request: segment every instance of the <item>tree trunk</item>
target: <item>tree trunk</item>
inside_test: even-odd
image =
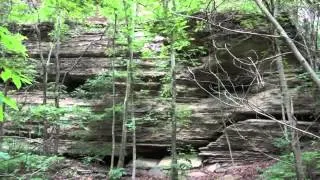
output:
[[[284,69],[282,57],[281,55],[280,55],[276,57],[276,63],[277,69],[279,73],[280,87],[282,98],[283,103],[282,103],[287,116],[289,122],[292,127],[296,127],[297,125],[297,121],[294,116],[292,103],[289,91],[288,90],[287,81],[286,81]],[[291,129],[290,131],[291,135],[291,144],[292,150],[294,154],[295,160],[295,165],[297,177],[298,180],[304,180],[305,178],[303,165],[302,160],[302,156],[300,146],[300,142],[298,133],[295,129]],[[272,14],[272,17],[277,17],[278,9],[278,4],[277,0],[275,1],[271,1],[274,2],[270,4],[274,5],[270,11],[274,14]],[[278,39],[274,39],[274,49],[276,53],[277,54],[281,54],[280,46],[279,43]],[[274,35],[278,35],[275,28],[274,31]]]
[[[4,123],[2,120],[0,123],[0,151],[2,151],[3,140],[4,132],[4,126],[3,128]]]
[[[127,72],[126,91],[124,100],[123,111],[122,133],[122,134],[120,150],[119,159],[117,166],[118,168],[122,168],[124,165],[125,154],[127,139],[127,131],[128,111],[128,101],[130,97],[131,88],[132,84],[131,79],[132,68],[133,54],[133,36],[134,30],[133,13],[132,1],[126,2],[128,1],[123,0],[123,4],[125,9],[125,15],[127,30],[128,28],[127,40],[129,52],[129,60],[127,60]],[[129,14],[128,12],[129,9]]]
[[[45,59],[44,58],[42,49],[41,40],[42,42],[41,35],[41,31],[39,27],[40,23],[40,18],[38,14],[38,22],[35,26],[36,34],[37,32],[38,49],[40,53],[40,58],[42,67],[43,79],[43,104],[46,104],[47,102],[47,64]],[[49,54],[48,57],[50,54],[49,52]]]
[[[60,60],[59,56],[60,46],[60,38],[61,34],[60,30],[61,26],[61,20],[59,15],[58,17],[58,24],[57,37],[56,41],[55,58],[55,71],[56,75],[54,88],[55,98],[55,107],[59,108],[59,104],[60,90]]]
[[[43,142],[43,153],[46,155],[48,155],[50,151],[49,140],[50,137],[49,136],[48,130],[49,126],[49,122],[45,119],[43,123],[43,129],[42,133],[43,132],[42,136]]]
[[[132,91],[131,94],[131,113],[132,129],[132,154],[133,152],[132,161],[132,180],[135,180],[136,176],[136,124],[134,114],[134,95]],[[133,73],[131,73],[132,85],[133,83]]]
[[[295,118],[293,113],[291,99],[288,90],[287,83],[284,72],[283,64],[281,56],[278,56],[276,59],[277,69],[279,73],[280,83],[282,95],[283,102],[287,116],[289,122],[292,127],[296,127],[297,125],[297,121]],[[292,148],[295,158],[295,162],[297,177],[298,180],[304,180],[305,175],[304,174],[304,170],[302,162],[302,156],[300,147],[300,143],[299,136],[297,131],[293,129],[290,130],[291,134],[291,144]],[[280,53],[278,43],[276,43],[276,48],[278,49],[278,53]]]
[[[112,102],[113,106],[112,113],[113,114],[112,119],[112,150],[110,166],[110,170],[112,170],[114,166],[115,150],[115,120],[116,116],[115,111],[115,71],[114,62],[116,57],[115,52],[115,41],[117,33],[117,15],[115,11],[114,13],[115,18],[114,22],[113,43],[112,41],[113,46],[113,50],[112,67]]]
[[[60,53],[60,49],[61,27],[61,18],[59,13],[57,21],[58,25],[57,34],[56,44],[55,55],[55,70],[56,76],[54,89],[55,97],[55,107],[58,108],[60,107],[60,102],[59,104],[61,87],[60,84],[60,74],[61,76],[60,67],[60,56],[59,58]],[[59,122],[60,117],[59,116],[55,125],[54,124],[55,133],[53,136],[54,140],[53,141],[53,147],[54,145],[53,151],[56,155],[58,153],[59,145],[59,140],[60,126],[58,120]]]
[[[279,23],[269,11],[265,6],[262,1],[263,0],[255,0],[256,3],[261,10],[267,17],[272,23],[280,34],[285,40],[292,52],[300,63],[311,76],[311,77],[318,87],[319,89],[320,87],[320,80],[318,76],[298,49],[292,40],[285,31]]]
[[[171,105],[171,124],[172,128],[171,137],[171,158],[172,162],[171,167],[171,180],[177,180],[178,178],[178,168],[177,157],[176,146],[177,148],[176,141],[176,130],[177,126],[176,119],[176,80],[175,61],[175,50],[173,46],[173,44],[171,44],[170,52],[171,72],[171,92],[172,96]]]
[[[5,103],[2,102],[3,116],[3,121],[0,122],[0,151],[1,151],[3,147],[2,148],[3,143],[4,129],[4,123],[6,116],[5,118],[6,107]],[[5,97],[7,96],[9,88],[9,79],[5,84],[4,91],[3,89],[4,93],[3,91]]]

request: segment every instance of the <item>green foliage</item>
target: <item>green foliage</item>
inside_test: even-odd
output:
[[[19,0],[11,0],[10,4],[7,5],[11,8],[10,13],[6,11],[7,15],[7,22],[24,23],[24,24],[28,23],[32,24],[33,23],[38,22],[38,17],[41,22],[55,20],[58,14],[61,14],[61,16],[69,20],[79,21],[83,21],[87,17],[93,14],[95,9],[94,6],[94,1],[92,0],[81,1],[77,0],[67,0],[69,1],[61,0],[42,0],[40,5],[34,4],[33,3],[27,4],[27,2]],[[0,5],[5,5],[5,2],[0,1]]]
[[[177,122],[178,122],[180,126],[184,126],[185,127],[189,125],[191,123],[190,118],[192,114],[192,109],[187,105],[178,105],[176,109],[176,114]]]
[[[68,25],[63,22],[57,22],[54,24],[54,28],[49,34],[50,38],[54,41],[57,41],[55,40],[60,39],[60,41],[66,40],[68,34],[70,30],[70,29],[69,25]]]
[[[21,153],[28,153],[35,152],[38,150],[40,150],[35,146],[39,144],[35,144],[29,143],[24,139],[19,139],[6,137],[5,139],[4,137],[2,144],[3,150],[5,150],[8,154],[13,155],[15,155]]]
[[[89,99],[94,98],[99,98],[104,95],[108,92],[111,92],[112,88],[112,73],[110,72],[106,72],[99,75],[89,79],[82,85],[73,92],[72,95],[73,96],[81,98],[87,98]],[[115,79],[118,80],[123,80],[126,78],[127,74],[125,71],[115,71]]]
[[[0,151],[0,157],[1,161],[5,160],[9,160],[11,157],[8,153]]]
[[[19,34],[15,34],[11,33],[8,29],[2,26],[0,26],[0,52],[3,53],[5,52],[10,53],[17,54],[23,56],[27,56],[25,46],[21,42],[27,38]]]
[[[253,16],[249,16],[249,18],[243,19],[241,20],[240,18],[240,26],[243,28],[247,29],[254,30],[258,27],[263,27],[267,25],[268,25],[265,20],[262,16],[254,15],[256,16],[251,15]]]
[[[0,26],[0,53],[4,58],[8,53],[12,56],[16,56],[17,58],[21,57],[24,58],[27,56],[25,47],[22,43],[22,41],[26,38],[18,34],[14,34],[10,33],[6,27]],[[1,73],[1,79],[5,82],[13,82],[13,83],[16,87],[16,88],[20,89],[23,83],[30,84],[32,84],[31,83],[30,79],[26,76],[22,74],[23,70],[16,68],[19,66],[11,66],[10,67],[10,63],[7,63],[10,58],[4,61],[2,57],[0,63]],[[0,91],[0,122],[3,121],[4,117],[4,112],[3,110],[4,108],[3,104],[5,104],[12,108],[17,110],[17,106],[15,101],[9,97],[5,97],[4,93]],[[16,62],[12,63],[11,64],[11,65],[15,63],[17,63]]]
[[[103,162],[103,160],[97,156],[87,156],[83,158],[82,157],[82,162],[87,165],[90,165],[91,163],[102,162]]]
[[[303,85],[299,87],[301,88],[299,89],[303,89],[301,90],[308,88],[313,87],[314,84],[311,78],[309,73],[302,73],[298,75],[297,78],[301,80],[302,82],[303,80]],[[320,72],[316,72],[316,73],[320,79]]]
[[[215,7],[218,12],[233,12],[237,11],[241,13],[253,14],[257,14],[261,13],[259,9],[256,5],[254,1],[250,0],[217,0],[215,4]]]
[[[33,107],[30,109],[31,117],[31,118],[37,120],[41,121],[46,120],[50,122],[54,122],[58,120],[59,118],[67,113],[67,110],[63,108],[58,108],[52,105],[40,105],[38,106]]]
[[[63,125],[67,126],[72,124],[76,124],[84,128],[84,124],[88,123],[90,121],[95,121],[103,119],[103,115],[93,113],[90,108],[76,106],[72,107],[64,107],[56,108],[54,105],[49,104],[45,105],[41,105],[21,108],[19,112],[8,111],[8,119],[14,123],[18,124],[32,120],[33,121],[37,121],[41,122],[45,120],[51,123],[56,124]]]
[[[125,169],[123,168],[114,168],[116,169],[112,169],[108,172],[108,176],[110,180],[117,180],[121,179],[122,176],[126,175]]]
[[[272,143],[275,147],[279,148],[281,152],[286,153],[290,152],[291,150],[291,141],[289,136],[285,137],[287,136],[283,136],[278,138],[277,139],[276,137]]]
[[[293,153],[282,156],[281,155],[280,161],[275,164],[267,169],[263,172],[262,177],[267,180],[273,180],[292,179],[296,179],[296,175],[295,170]],[[307,172],[311,171],[318,172],[320,171],[320,152],[318,151],[313,151],[311,152],[304,152],[302,155],[303,163],[306,168]],[[306,173],[308,175],[306,176],[310,176],[310,174]],[[311,177],[307,177],[307,178],[311,178]]]
[[[63,158],[56,156],[50,156],[52,157],[35,155],[29,154],[21,153],[11,156],[7,155],[6,159],[1,160],[0,163],[0,174],[4,175],[4,174],[17,177],[26,178],[23,174],[27,174],[30,173],[34,174],[28,178],[32,178],[39,177],[45,178],[45,172],[51,167],[62,160],[63,160]],[[7,153],[1,152],[0,154],[5,154]],[[31,173],[35,171],[37,173]]]

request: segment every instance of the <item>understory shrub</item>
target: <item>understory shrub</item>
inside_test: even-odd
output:
[[[46,172],[52,167],[63,159],[62,157],[54,156],[42,156],[33,154],[21,153],[13,155],[4,152],[0,152],[0,174],[2,177],[6,177],[6,179],[10,179],[12,177],[24,179],[45,178],[46,176]]]
[[[296,179],[296,176],[293,153],[287,154],[280,157],[280,161],[276,163],[272,166],[268,168],[263,172],[262,177],[263,179],[270,180],[275,180],[292,179]],[[320,174],[316,174],[320,172],[320,151],[312,151],[310,152],[305,152],[302,154],[303,164],[304,164],[306,173],[307,179],[313,179],[317,178]]]

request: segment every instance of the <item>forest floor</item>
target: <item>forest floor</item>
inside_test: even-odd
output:
[[[266,161],[264,162],[257,162],[250,164],[240,164],[233,166],[231,164],[225,163],[221,165],[217,164],[210,165],[195,169],[189,170],[184,172],[182,179],[189,180],[253,180],[257,179],[262,170],[268,167],[274,163],[274,161]],[[65,159],[62,163],[58,164],[55,168],[52,168],[50,173],[51,179],[58,180],[72,179],[73,180],[104,180],[108,179],[106,174],[107,170],[107,167],[99,164],[100,163],[85,163],[78,160],[73,160]],[[136,179],[141,180],[165,180],[169,179],[166,173],[160,170],[154,169],[148,170],[144,170],[138,169]],[[131,179],[131,174],[130,169],[127,169],[127,175],[121,179],[126,180]]]

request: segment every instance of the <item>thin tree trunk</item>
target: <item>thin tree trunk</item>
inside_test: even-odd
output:
[[[5,115],[6,110],[6,106],[5,103],[2,103],[3,115],[3,119],[0,123],[0,151],[1,151],[3,147],[2,148],[3,143],[4,129],[4,122],[6,118]],[[9,79],[5,84],[5,86],[3,92],[5,97],[7,96],[9,88],[9,81],[10,83]]]
[[[129,51],[129,60],[127,60],[127,70],[128,76],[127,74],[126,90],[123,108],[123,115],[122,134],[120,150],[119,159],[117,166],[119,168],[123,167],[124,165],[125,154],[127,139],[127,130],[128,110],[128,101],[130,97],[131,87],[132,89],[131,76],[132,71],[133,51],[133,34],[134,30],[133,23],[133,13],[132,1],[128,2],[124,0],[123,0],[123,4],[125,8],[125,10],[126,24],[129,31],[128,32],[127,39]],[[128,14],[128,9],[130,12],[130,14]]]
[[[173,31],[170,36],[171,43],[170,46],[170,64],[171,68],[170,72],[171,76],[171,96],[172,94],[171,101],[171,109],[170,113],[171,121],[171,162],[170,179],[173,180],[177,180],[178,178],[178,168],[177,147],[177,143],[176,136],[177,132],[176,131],[177,127],[176,116],[176,83],[175,56],[175,50],[174,46],[175,38],[175,34]],[[169,0],[163,0],[163,6],[166,18],[168,17],[169,5]],[[175,2],[176,1],[172,0],[172,4],[173,6],[172,10],[175,11]]]
[[[49,154],[49,141],[48,143],[49,139],[49,132],[48,134],[49,122],[46,120],[44,120],[43,125],[43,136],[42,134],[43,138],[42,136],[43,140],[43,152],[45,155]]]
[[[132,128],[132,151],[133,155],[132,160],[132,180],[135,180],[136,178],[136,124],[134,114],[134,97],[133,90],[131,93],[131,112]],[[131,74],[131,81],[133,85],[133,71]],[[132,90],[134,89],[130,89]]]
[[[132,167],[132,180],[135,180],[136,178],[136,161],[137,157],[136,142],[136,123],[134,111],[134,91],[132,87],[131,92],[131,112],[132,128],[133,126],[132,133],[132,151],[133,155],[132,162],[133,160]],[[134,4],[133,7],[133,12],[136,12],[136,14],[132,16],[134,17],[133,18],[140,16],[138,15],[139,11],[138,5]],[[134,86],[134,71],[132,66],[131,69],[131,82]],[[134,33],[135,25],[134,19],[133,19],[132,26],[133,30],[132,31],[132,37],[134,37]],[[134,63],[133,61],[132,63]]]
[[[42,42],[41,35],[41,31],[39,27],[40,23],[40,18],[38,14],[38,22],[35,26],[36,31],[37,35],[38,47],[38,49],[40,53],[40,58],[42,67],[43,79],[43,104],[46,104],[47,102],[47,64],[45,59],[44,58],[42,49],[41,40]]]
[[[276,60],[277,68],[279,73],[280,81],[283,103],[285,105],[285,109],[287,116],[289,122],[292,127],[296,127],[297,125],[297,121],[294,116],[292,109],[292,106],[290,96],[288,90],[287,83],[284,72],[283,64],[281,56],[278,56]],[[292,148],[295,158],[295,162],[297,177],[298,180],[303,180],[305,176],[304,174],[304,170],[302,162],[302,156],[300,147],[300,143],[299,136],[297,131],[293,129],[290,130],[291,134],[291,144]],[[279,51],[279,46],[278,43],[276,43],[277,48]]]
[[[123,106],[123,114],[122,129],[121,142],[119,154],[119,158],[117,166],[118,168],[122,168],[124,165],[125,153],[126,149],[127,137],[127,124],[128,106],[128,100],[130,92],[131,86],[130,82],[130,78],[128,74],[127,77],[128,75],[127,79],[125,96]],[[130,68],[130,60],[128,60],[127,63],[127,73]]]
[[[283,63],[282,56],[278,56],[277,55],[276,60],[277,69],[279,73],[280,84],[280,88],[282,96],[282,99],[285,111],[289,122],[292,127],[296,127],[297,125],[297,121],[294,116],[290,95],[288,88],[287,83],[285,76]],[[302,156],[300,147],[300,143],[299,136],[297,131],[293,129],[290,130],[291,136],[291,144],[292,150],[294,154],[295,159],[295,163],[297,178],[299,180],[304,180],[305,178],[304,170],[302,162]],[[272,17],[277,17],[278,9],[278,4],[277,0],[275,0],[271,11],[273,13]],[[281,54],[281,52],[279,42],[277,39],[274,39],[274,47],[276,54]],[[274,31],[274,35],[278,35],[275,28]]]
[[[300,63],[311,76],[311,77],[318,87],[319,89],[320,87],[320,79],[304,57],[303,56],[296,46],[293,41],[288,35],[279,23],[269,11],[265,6],[262,1],[263,0],[255,0],[256,3],[261,10],[267,17],[272,23],[280,34],[285,40],[292,52]]]
[[[56,76],[54,89],[55,95],[55,107],[58,108],[60,107],[60,101],[59,103],[60,97],[60,93],[61,89],[60,82],[60,73],[61,75],[60,68],[60,59],[59,57],[60,53],[60,49],[61,25],[61,18],[59,13],[57,22],[58,24],[56,44],[55,55],[55,70]],[[56,155],[58,153],[59,145],[59,139],[60,127],[59,122],[57,122],[55,125],[55,131],[53,143],[54,149],[53,147],[53,151]],[[60,117],[56,120],[59,121]]]
[[[223,119],[224,131],[224,132],[226,139],[228,147],[230,157],[232,164],[232,166],[235,166],[233,155],[232,150],[231,144],[229,138],[229,136],[227,130],[227,126],[225,120],[226,119]]]
[[[4,129],[3,124],[4,126],[4,122],[2,120],[0,123],[0,151],[2,151],[2,149],[3,147],[2,148],[3,143]]]
[[[115,111],[115,71],[114,62],[116,57],[115,50],[115,42],[117,31],[117,15],[115,11],[114,14],[115,18],[114,23],[114,27],[113,42],[113,50],[112,67],[112,102],[113,106],[112,112],[113,110],[112,125],[112,150],[110,166],[110,170],[112,170],[114,166],[115,150],[115,120],[116,116]]]
[[[60,16],[58,16],[58,24],[57,37],[56,41],[55,58],[55,71],[56,75],[55,82],[54,90],[55,96],[55,107],[59,108],[59,104],[60,88],[60,60],[59,56],[60,46],[60,38],[61,34],[60,30],[61,22]]]
[[[56,154],[58,154],[59,147],[59,143],[60,129],[60,125],[56,124],[58,125],[55,125],[55,129],[54,140],[54,147],[53,152]]]
[[[171,124],[172,128],[171,137],[171,158],[172,162],[171,167],[171,180],[177,180],[178,178],[178,171],[177,154],[176,147],[177,149],[176,140],[176,130],[177,126],[176,119],[176,80],[175,61],[175,50],[173,46],[173,44],[171,44],[170,52],[171,54],[170,58],[171,66],[171,92],[172,96],[171,105]]]

